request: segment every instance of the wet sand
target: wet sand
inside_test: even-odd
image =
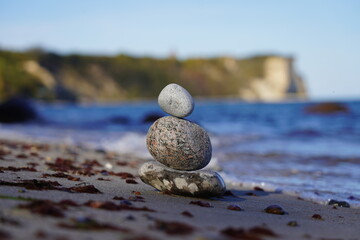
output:
[[[227,195],[221,198],[203,199],[184,197],[161,193],[141,182],[137,175],[137,169],[146,160],[129,155],[121,155],[109,152],[99,151],[77,146],[56,145],[0,140],[0,239],[199,239],[360,239],[360,209],[343,208],[317,204],[279,193],[265,192],[260,189],[254,190],[236,189],[229,185]],[[285,213],[281,215],[268,213],[263,210],[271,205],[279,205]]]

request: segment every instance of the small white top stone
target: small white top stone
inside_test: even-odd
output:
[[[194,102],[192,97],[188,91],[184,88],[177,84],[172,83],[172,84],[167,85],[160,93],[158,99],[158,103],[163,110],[167,113],[173,116],[182,118],[187,116],[191,114],[194,108]]]

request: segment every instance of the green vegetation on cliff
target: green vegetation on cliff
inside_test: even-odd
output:
[[[0,98],[4,99],[16,95],[22,95],[44,100],[98,101],[112,101],[138,99],[156,98],[160,90],[169,83],[178,83],[186,88],[195,96],[214,97],[228,96],[241,97],[241,89],[251,88],[251,80],[256,79],[265,79],[264,72],[264,62],[272,56],[257,57],[248,59],[216,58],[205,59],[199,58],[195,59],[179,60],[175,58],[168,58],[160,59],[145,57],[134,57],[125,55],[109,56],[60,55],[43,51],[13,52],[2,50],[0,54]]]
[[[0,51],[0,95],[1,99],[8,98],[15,95],[22,95],[34,97],[38,97],[37,94],[38,91],[41,87],[41,85],[37,79],[32,75],[26,72],[22,64],[24,61],[29,60],[29,56],[27,54],[15,53],[16,52]]]

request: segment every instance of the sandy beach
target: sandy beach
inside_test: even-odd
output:
[[[211,199],[199,199],[172,195],[158,192],[153,188],[141,182],[137,174],[137,168],[146,160],[129,155],[124,155],[76,146],[58,145],[50,145],[42,143],[13,141],[2,139],[0,145],[0,239],[198,239],[347,239],[351,240],[360,239],[360,209],[338,207],[317,204],[280,193],[266,192],[259,188],[251,190],[239,189],[229,185],[225,197]],[[278,205],[282,209],[272,209],[277,214],[269,213],[263,210],[272,205]]]

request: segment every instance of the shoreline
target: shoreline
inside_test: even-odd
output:
[[[360,200],[359,195],[350,193],[340,196],[335,192],[328,193],[328,195],[322,195],[327,192],[325,191],[316,192],[318,191],[302,192],[295,189],[279,187],[278,185],[265,182],[257,182],[240,179],[235,176],[224,171],[223,166],[218,161],[216,155],[204,169],[218,171],[226,183],[228,185],[235,189],[248,190],[253,190],[254,187],[260,187],[266,191],[271,192],[278,192],[295,198],[299,197],[307,201],[323,205],[328,205],[329,201],[333,200],[350,204],[350,208],[360,209]],[[135,150],[130,146],[125,150],[123,145],[120,151],[115,151],[113,144],[111,143],[111,147],[105,143],[101,144],[101,146],[93,142],[83,142],[71,141],[71,143],[64,141],[64,138],[54,139],[56,138],[49,139],[45,137],[35,137],[21,133],[19,136],[9,135],[9,132],[6,137],[0,137],[0,140],[9,140],[17,142],[22,142],[42,144],[46,142],[51,145],[67,145],[76,146],[82,148],[86,148],[92,151],[104,151],[113,152],[117,154],[129,155],[144,160],[147,158],[153,160],[145,147],[140,151],[134,152]],[[256,156],[262,158],[268,154],[259,152],[255,154],[254,152],[248,152],[244,151],[239,157],[248,156],[249,153],[251,157]],[[284,157],[295,157],[290,153],[282,152],[278,152],[279,156]],[[331,156],[318,155],[321,157],[331,158]],[[303,155],[300,157],[312,157]],[[357,158],[351,156],[347,158]],[[211,139],[215,139],[213,135]],[[125,140],[129,142],[129,139]],[[139,150],[138,147],[135,149]],[[122,143],[123,139],[121,139]]]
[[[228,186],[229,192],[221,198],[201,199],[164,194],[141,182],[136,171],[146,159],[82,147],[62,144],[43,144],[38,141],[21,141],[0,139],[0,221],[0,239],[84,239],[262,239],[360,239],[360,209],[336,207],[317,204],[277,192],[266,192],[259,188],[255,190],[247,190]],[[287,213],[283,215],[271,214],[263,210],[271,205],[278,205]]]

